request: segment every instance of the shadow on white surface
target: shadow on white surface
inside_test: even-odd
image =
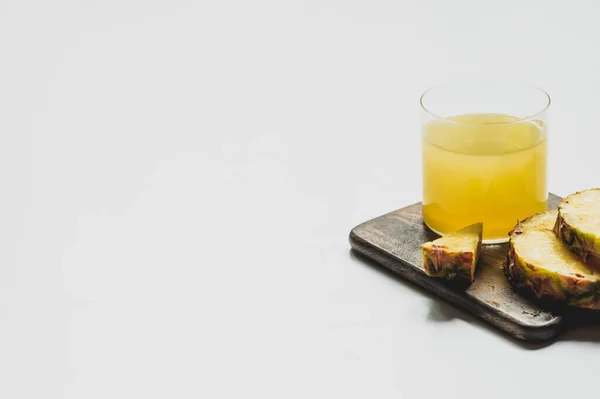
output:
[[[427,321],[438,322],[447,322],[451,321],[455,319],[461,319],[470,322],[477,320],[477,319],[462,311],[456,307],[446,303],[436,298],[432,298],[431,302],[427,316]]]
[[[541,349],[549,346],[558,341],[581,341],[600,344],[600,312],[598,318],[593,320],[582,320],[582,317],[577,317],[572,320],[573,325],[564,333],[555,339],[541,342],[530,342],[519,340],[488,324],[457,307],[443,301],[412,283],[404,279],[368,258],[362,256],[353,250],[350,250],[350,257],[371,268],[395,280],[404,286],[411,289],[417,295],[422,295],[430,299],[430,306],[426,321],[434,323],[446,323],[458,319],[494,334],[514,343],[524,349],[532,350]]]

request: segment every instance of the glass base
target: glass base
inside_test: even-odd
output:
[[[489,245],[500,244],[505,243],[509,241],[509,237],[505,237],[507,238],[491,239],[485,240],[487,239],[482,240],[482,244],[485,245]],[[435,233],[441,236],[444,236],[444,234],[434,229],[430,226],[424,221],[424,223],[427,227],[428,228]]]

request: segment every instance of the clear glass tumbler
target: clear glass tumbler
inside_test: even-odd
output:
[[[477,222],[483,222],[483,243],[498,243],[508,240],[508,233],[518,221],[547,208],[547,112],[551,101],[549,95],[543,90],[527,84],[482,81],[472,81],[437,86],[427,91],[421,96],[422,138],[423,215],[427,227],[442,235]]]

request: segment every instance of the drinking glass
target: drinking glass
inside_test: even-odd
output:
[[[509,232],[519,220],[546,209],[547,205],[547,112],[551,102],[550,97],[544,90],[531,85],[511,82],[469,81],[436,86],[426,91],[421,97],[423,208],[424,221],[430,229],[441,235],[448,233],[477,222],[483,222],[483,243],[507,242]]]

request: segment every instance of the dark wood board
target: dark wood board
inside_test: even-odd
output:
[[[421,244],[439,237],[423,224],[421,203],[417,203],[357,225],[350,233],[350,243],[353,250],[418,285],[428,291],[497,327],[516,338],[529,341],[542,341],[550,339],[561,333],[569,324],[564,315],[520,295],[512,290],[503,274],[502,268],[506,260],[509,244],[484,245],[473,284],[466,288],[458,286],[447,280],[430,278],[425,274],[421,265]],[[549,193],[549,209],[555,209],[561,198]]]

